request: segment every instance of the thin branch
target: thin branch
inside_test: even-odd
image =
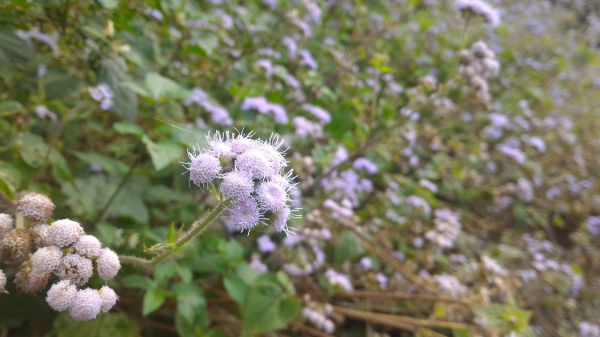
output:
[[[115,190],[111,195],[94,221],[94,223],[99,223],[105,220],[109,209],[116,197],[120,192],[127,182],[133,173],[138,164],[138,161],[135,161],[131,166],[127,173],[123,177],[119,183],[119,184]]]
[[[448,297],[433,295],[422,294],[418,294],[395,292],[391,293],[371,291],[355,291],[353,292],[343,293],[339,293],[335,295],[336,297],[360,299],[394,300],[400,299],[405,300],[431,301],[438,302],[444,302],[469,306],[473,305],[469,301]]]

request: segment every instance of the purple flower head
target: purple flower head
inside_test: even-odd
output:
[[[276,212],[285,207],[288,199],[287,192],[283,186],[273,181],[265,181],[259,185],[257,189],[258,201],[261,207],[267,211]]]
[[[235,227],[239,230],[249,230],[258,224],[262,220],[258,204],[257,203],[254,198],[250,197],[239,201],[235,203],[230,207],[228,211],[230,220]]]
[[[222,181],[220,186],[221,192],[225,198],[229,198],[235,200],[239,200],[247,198],[251,195],[254,189],[254,184],[251,178],[239,171],[232,171],[225,174]]]
[[[219,159],[213,155],[204,152],[199,154],[189,153],[190,163],[186,163],[186,167],[190,175],[189,179],[196,185],[200,187],[204,186],[217,177],[221,170],[221,165]]]
[[[277,246],[276,245],[270,238],[270,237],[266,235],[261,235],[257,240],[258,247],[259,251],[263,253],[267,253],[271,252],[275,250]]]

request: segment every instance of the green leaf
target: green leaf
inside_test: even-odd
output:
[[[23,106],[18,101],[10,100],[5,100],[7,101],[0,102],[0,116],[7,116],[21,112],[23,110]]]
[[[356,237],[353,233],[349,231],[344,231],[341,235],[335,246],[334,257],[335,263],[339,265],[344,262],[359,256],[363,254],[364,250]]]
[[[145,294],[143,300],[143,315],[146,316],[153,312],[162,306],[166,299],[166,293],[162,289],[150,288]]]
[[[148,73],[146,76],[144,81],[145,87],[152,98],[158,101],[163,98],[168,99],[184,99],[188,97],[190,93],[176,82],[169,78],[163,76],[157,73]]]
[[[49,149],[48,145],[44,142],[43,138],[35,134],[29,133],[22,133],[17,136],[16,143],[19,149],[21,157],[25,162],[27,164],[32,167],[37,168],[43,165],[45,159],[47,158]]]
[[[224,286],[228,293],[232,298],[235,301],[239,304],[243,304],[247,295],[248,291],[248,287],[244,281],[240,278],[236,276],[233,277],[225,278],[223,282],[224,282]]]
[[[33,57],[34,53],[31,45],[26,42],[14,34],[13,30],[9,31],[4,30],[0,32],[0,69],[2,68],[21,63],[21,64],[29,62]]]
[[[91,152],[81,152],[77,151],[72,153],[81,160],[89,165],[98,165],[105,171],[111,175],[124,175],[129,169],[128,165],[118,160],[97,153]]]
[[[246,298],[242,307],[243,319],[242,327],[244,334],[254,334],[276,329],[283,328],[297,317],[301,309],[301,303],[295,298],[286,296],[278,284],[265,278],[258,278],[248,291]]]
[[[182,282],[184,283],[178,283],[173,286],[173,291],[175,292],[177,300],[177,308],[179,313],[187,320],[193,322],[196,316],[200,312],[206,310],[206,300],[201,288],[192,283]]]
[[[143,136],[145,132],[143,128],[131,122],[118,122],[113,125],[113,127],[118,133],[125,134],[129,134],[141,137]]]
[[[121,84],[130,80],[130,78],[127,72],[127,65],[124,59],[120,57],[112,59],[103,59],[102,61],[100,73],[100,80],[108,85],[114,93],[113,106],[110,110],[115,112],[120,117],[126,120],[132,121],[137,117],[138,111],[138,99],[134,92]]]
[[[146,146],[147,150],[149,153],[154,167],[157,171],[162,169],[173,163],[178,161],[181,157],[182,153],[182,148],[178,144],[171,141],[163,141],[159,143],[155,143],[148,136],[143,136],[142,140]]]
[[[166,240],[168,244],[175,244],[177,239],[175,227],[175,223],[171,223],[170,227]]]
[[[54,327],[54,332],[53,336],[60,337],[88,337],[92,336],[99,337],[133,337],[140,336],[140,332],[135,322],[122,313],[107,313],[99,315],[98,319],[84,322],[77,322],[70,318],[68,314],[62,314],[55,320]]]
[[[150,278],[139,275],[130,275],[124,277],[120,279],[120,282],[126,287],[133,288],[146,289],[151,286],[152,282]]]

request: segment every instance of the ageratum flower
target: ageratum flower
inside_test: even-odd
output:
[[[51,308],[55,310],[60,312],[68,310],[73,306],[76,297],[78,292],[76,286],[72,284],[69,280],[63,280],[58,282],[51,286],[47,293],[46,301]]]
[[[255,226],[268,220],[273,222],[276,231],[280,232],[291,233],[287,225],[289,219],[293,217],[293,212],[291,208],[290,191],[295,187],[293,171],[285,172],[287,162],[284,156],[285,150],[281,150],[282,142],[277,136],[272,136],[266,141],[251,138],[252,134],[232,134],[228,132],[222,133],[218,132],[212,135],[207,135],[207,147],[191,154],[189,163],[183,163],[190,175],[190,180],[197,185],[204,186],[210,184],[216,187],[224,199],[229,199],[231,204],[226,211],[226,222],[229,228],[244,231],[249,231]]]
[[[73,319],[77,321],[85,321],[95,319],[97,315],[101,312],[103,301],[101,296],[98,291],[94,289],[86,288],[78,291],[73,304],[69,311]]]

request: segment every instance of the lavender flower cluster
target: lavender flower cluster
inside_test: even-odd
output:
[[[294,231],[288,225],[288,221],[295,216],[295,209],[291,208],[290,191],[295,187],[293,171],[284,172],[287,162],[284,156],[285,152],[282,148],[282,141],[274,134],[268,141],[251,139],[252,134],[233,134],[228,132],[222,133],[217,132],[212,135],[207,135],[208,146],[201,150],[194,150],[188,153],[190,161],[184,164],[189,174],[189,180],[199,187],[211,185],[218,189],[223,198],[229,200],[233,203],[228,207],[226,221],[228,225],[239,231],[249,231],[258,224],[268,222],[272,223],[276,232],[284,232],[288,235]]]

